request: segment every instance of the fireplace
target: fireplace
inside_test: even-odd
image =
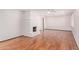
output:
[[[33,32],[36,32],[37,31],[37,27],[35,25],[33,28]]]

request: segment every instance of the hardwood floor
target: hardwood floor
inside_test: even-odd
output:
[[[59,31],[55,30],[57,31],[53,30],[45,30],[45,31],[43,34],[41,31],[41,34],[32,38],[23,36],[19,37],[15,39],[8,40],[6,41],[0,42],[0,50],[77,50],[78,49],[76,43],[72,34],[72,32],[64,31]]]

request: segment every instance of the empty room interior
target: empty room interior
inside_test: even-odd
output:
[[[79,10],[77,9],[0,9],[0,50],[78,50],[79,48]]]

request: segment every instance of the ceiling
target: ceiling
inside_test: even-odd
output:
[[[19,9],[22,11],[33,11],[37,12],[42,16],[56,16],[67,15],[71,15],[73,13],[74,9]]]

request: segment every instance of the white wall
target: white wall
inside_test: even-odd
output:
[[[24,26],[24,35],[27,36],[32,37],[37,35],[40,34],[40,25],[41,21],[40,23],[41,18],[39,14],[35,11],[26,11],[25,13]],[[37,27],[37,31],[35,32],[33,32],[33,27],[37,26],[35,27]]]
[[[41,30],[42,18],[38,12],[36,11],[31,11],[31,24],[33,28],[33,26],[37,26],[38,33],[39,31],[40,30]]]
[[[54,9],[54,12],[53,10],[49,11],[51,13],[48,13],[48,10],[40,10],[39,12],[42,18],[44,18],[45,22],[44,20],[44,25],[45,29],[54,29],[67,30],[71,30],[71,14],[73,11],[74,10],[66,9]],[[41,23],[41,25],[42,25],[42,24]]]
[[[44,16],[40,16],[40,13],[36,11],[32,10],[31,11],[29,10],[21,11],[21,12],[17,10],[0,10],[0,41],[3,40],[15,37],[22,35],[28,36],[31,37],[35,36],[39,34],[40,34],[40,30],[42,26],[42,17]],[[45,26],[48,26],[45,28],[49,28],[54,29],[52,28],[56,29],[55,28],[59,29],[70,30],[70,25],[69,27],[70,23],[70,16],[64,16],[58,17],[60,16],[56,16],[54,17],[46,17],[45,20],[46,18]],[[37,31],[35,32],[33,32],[33,27],[36,26],[37,26]]]
[[[13,10],[0,10],[0,41],[1,41],[12,38],[22,35],[23,35],[31,37],[35,36],[41,33],[40,32],[39,29],[40,31],[40,21],[39,23],[40,17],[38,13],[34,11],[30,11],[26,10],[27,11]],[[33,27],[36,26],[37,26],[37,31],[35,32],[33,32]]]
[[[71,25],[70,27],[71,21],[71,16],[69,15],[60,15],[62,16],[58,15],[60,16],[49,16],[45,17],[45,29],[53,29],[66,30],[71,30]]]
[[[75,39],[78,46],[79,48],[79,10],[75,10],[75,11],[72,18],[73,22],[72,30],[73,29],[72,31]]]
[[[0,41],[5,40],[11,38],[16,37],[21,35],[20,29],[21,29],[20,25],[21,21],[20,16],[20,12],[17,10],[0,10]]]
[[[24,19],[23,24],[24,22],[23,27],[23,34],[26,36],[31,36],[31,32],[30,34],[31,31],[31,27],[30,22],[31,18],[30,20],[30,11],[26,10],[25,12],[24,10]]]

